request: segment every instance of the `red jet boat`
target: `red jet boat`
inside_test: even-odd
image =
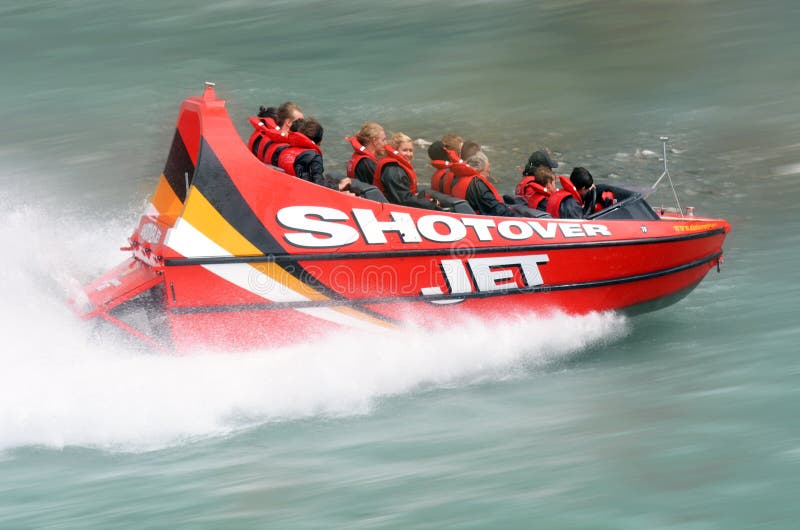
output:
[[[130,258],[82,288],[70,303],[84,319],[103,319],[150,345],[185,352],[199,346],[234,349],[285,344],[345,327],[364,329],[396,328],[405,324],[450,321],[461,315],[493,315],[561,311],[574,315],[606,310],[649,311],[674,303],[695,288],[711,268],[721,266],[723,242],[731,227],[725,220],[656,212],[640,193],[616,189],[620,201],[586,219],[512,218],[423,210],[365,199],[306,182],[259,161],[249,150],[231,122],[223,101],[216,97],[213,84],[208,84],[202,96],[187,98],[181,106],[171,150],[148,209],[129,239]]]

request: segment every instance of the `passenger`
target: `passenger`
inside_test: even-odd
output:
[[[258,111],[257,117],[262,118],[269,118],[277,123],[277,109],[274,107],[268,107],[260,106]]]
[[[275,121],[282,135],[286,135],[290,130],[292,123],[296,120],[305,118],[302,111],[296,104],[290,101],[285,102],[277,108]]]
[[[270,117],[256,118],[251,117],[250,120],[254,128],[254,131],[250,138],[248,145],[252,153],[260,160],[266,164],[277,165],[277,155],[281,149],[288,147],[287,137],[279,132],[275,123]]]
[[[411,162],[414,155],[414,148],[412,139],[403,133],[398,132],[394,134],[386,148],[386,153],[379,161],[375,170],[375,178],[374,183],[391,203],[433,210],[441,210],[436,201],[417,195],[417,178]]]
[[[451,190],[456,198],[464,198],[476,212],[485,215],[513,217],[521,217],[522,215],[506,205],[502,197],[493,185],[489,182],[490,174],[490,163],[488,158],[480,148],[466,160],[466,164],[474,170],[473,175],[469,176],[457,176]],[[462,197],[462,188],[464,191]]]
[[[544,149],[535,151],[531,154],[523,171],[527,175],[533,175],[536,168],[540,166],[545,166],[551,169],[558,169],[558,162],[553,161],[548,150]]]
[[[556,176],[552,170],[552,169],[545,166],[539,166],[534,173],[535,180],[547,190],[551,194],[557,191],[556,182]]]
[[[278,160],[279,156],[283,150],[289,147],[288,138],[278,133],[278,137],[270,139],[263,144],[263,149],[260,155],[260,159],[266,164],[278,167]]]
[[[383,155],[385,151],[386,137],[383,127],[374,122],[365,122],[355,137],[346,138],[355,150],[348,163],[346,172],[347,177],[356,179],[367,184],[374,184],[374,174],[378,161],[378,157]]]
[[[460,158],[463,160],[468,160],[474,156],[478,152],[482,151],[481,145],[476,142],[469,140],[463,142],[460,152]]]
[[[593,196],[595,201],[594,212],[598,212],[617,203],[618,201],[613,191],[606,189],[601,190],[600,188],[596,187],[593,191]],[[588,204],[590,203],[585,198],[585,203]]]
[[[431,160],[437,160],[444,161],[450,158],[448,153],[444,146],[443,142],[437,140],[432,143],[427,149],[428,155]]]
[[[317,120],[313,118],[296,120],[290,127],[287,137],[289,146],[283,149],[278,156],[277,165],[287,173],[308,181],[333,189],[346,190],[350,184],[350,178],[345,178],[339,181],[325,175],[322,153],[320,146],[323,136],[324,130]]]
[[[584,212],[588,215],[602,210],[609,207],[618,202],[614,192],[603,185],[594,185],[584,198]]]
[[[587,194],[596,189],[593,181],[593,177],[587,169],[583,167],[575,167],[571,173],[570,177],[570,181],[581,196],[582,202],[586,202]]]
[[[466,140],[463,144],[461,149],[460,156],[461,160],[468,160],[472,157],[477,153],[483,150],[481,145],[476,142],[470,140]],[[498,181],[490,175],[486,174],[486,178],[490,183],[495,183]]]
[[[428,148],[428,155],[432,162],[436,161],[441,162],[451,162],[449,163],[463,162],[455,152],[446,149],[442,141],[434,141]],[[445,176],[449,173],[449,165],[443,165],[438,168],[435,164],[436,170],[431,178],[431,189],[443,193]]]
[[[296,120],[304,118],[302,112],[298,106],[292,102],[286,102],[277,108],[260,106],[257,117],[249,119],[255,129],[248,143],[250,149],[262,162],[272,165],[277,165],[277,160],[280,148],[287,145],[286,137],[290,131],[291,126]]]
[[[584,217],[600,211],[618,202],[613,191],[601,185],[600,187],[594,184],[592,176],[589,171],[582,167],[576,167],[573,171],[570,177],[570,181],[578,191],[581,197]]]
[[[277,137],[278,133],[275,121],[276,111],[275,107],[268,107],[260,106],[257,116],[248,118],[254,130],[248,141],[248,146],[251,152],[260,160],[264,161],[266,149],[276,142],[281,143],[285,143],[285,139]]]
[[[441,141],[445,148],[456,153],[461,153],[462,147],[464,143],[464,139],[460,136],[452,134],[447,134],[442,137]]]
[[[480,149],[472,155],[466,162],[460,161],[455,162],[449,161],[433,160],[431,164],[438,169],[445,169],[445,173],[439,181],[441,191],[454,197],[466,200],[470,206],[475,212],[486,215],[517,217],[522,215],[506,205],[499,193],[488,180],[490,173],[490,164],[488,158]]]
[[[547,211],[547,202],[549,197],[557,191],[555,183],[555,176],[550,167],[544,165],[540,165],[535,168],[532,175],[528,174],[529,168],[526,168],[523,178],[518,184],[516,188],[516,195],[525,198],[527,205],[531,208]]]
[[[584,211],[584,198],[595,189],[591,173],[583,167],[575,167],[572,172],[569,179],[563,177],[559,177],[563,189],[552,194],[548,200],[547,211],[553,218],[584,218],[586,214]]]

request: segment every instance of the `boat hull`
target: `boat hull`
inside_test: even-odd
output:
[[[644,311],[673,303],[693,289],[711,268],[719,267],[724,239],[731,227],[724,220],[681,216],[660,217],[641,198],[624,199],[607,217],[583,220],[493,217],[429,211],[371,201],[311,184],[264,165],[249,152],[211,88],[203,96],[183,102],[171,151],[148,210],[130,238],[130,260],[83,289],[79,311],[82,316],[118,320],[128,332],[169,348],[187,352],[202,345],[225,349],[284,344],[320,337],[337,329],[385,330],[409,325],[436,325],[463,317],[491,317],[559,311],[574,314],[613,310]],[[124,323],[125,301],[145,299],[158,318],[148,320],[155,333]]]

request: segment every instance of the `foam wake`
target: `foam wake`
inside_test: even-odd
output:
[[[525,376],[545,364],[559,361],[600,342],[615,339],[626,332],[626,320],[613,314],[594,314],[582,317],[554,316],[544,320],[522,315],[490,321],[470,321],[440,329],[415,328],[378,334],[342,330],[322,342],[233,354],[201,352],[190,356],[156,355],[130,351],[120,344],[93,338],[92,328],[72,315],[65,302],[70,284],[82,282],[123,258],[118,250],[136,217],[100,222],[101,234],[85,219],[57,219],[33,207],[16,207],[1,214],[0,244],[11,251],[3,262],[1,316],[6,332],[0,360],[0,450],[29,445],[99,447],[107,450],[140,451],[165,447],[201,437],[219,436],[265,423],[318,416],[368,414],[384,398],[444,387],[461,387],[481,381]],[[554,329],[569,329],[569,333],[549,333]]]

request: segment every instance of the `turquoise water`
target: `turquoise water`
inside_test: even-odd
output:
[[[207,5],[145,1],[136,3],[76,1],[0,4],[0,146],[3,346],[0,350],[0,528],[540,528],[679,529],[797,528],[800,463],[798,295],[800,136],[799,4],[786,1],[460,1],[388,3],[235,0]],[[214,81],[243,134],[257,105],[292,99],[324,123],[327,167],[342,170],[350,148],[341,140],[368,118],[426,141],[452,131],[485,144],[502,191],[510,191],[529,151],[547,145],[567,169],[584,164],[598,177],[650,186],[661,172],[658,136],[670,135],[670,171],[683,205],[731,221],[725,264],[682,302],[661,311],[628,319],[612,314],[535,319],[529,315],[499,315],[489,322],[377,336],[343,332],[322,342],[244,354],[199,353],[186,357],[136,353],[93,334],[63,304],[69,289],[114,264],[162,169],[180,100],[201,91],[204,80]],[[422,179],[431,174],[420,149],[416,166]],[[664,187],[653,199],[671,206],[671,193]]]

